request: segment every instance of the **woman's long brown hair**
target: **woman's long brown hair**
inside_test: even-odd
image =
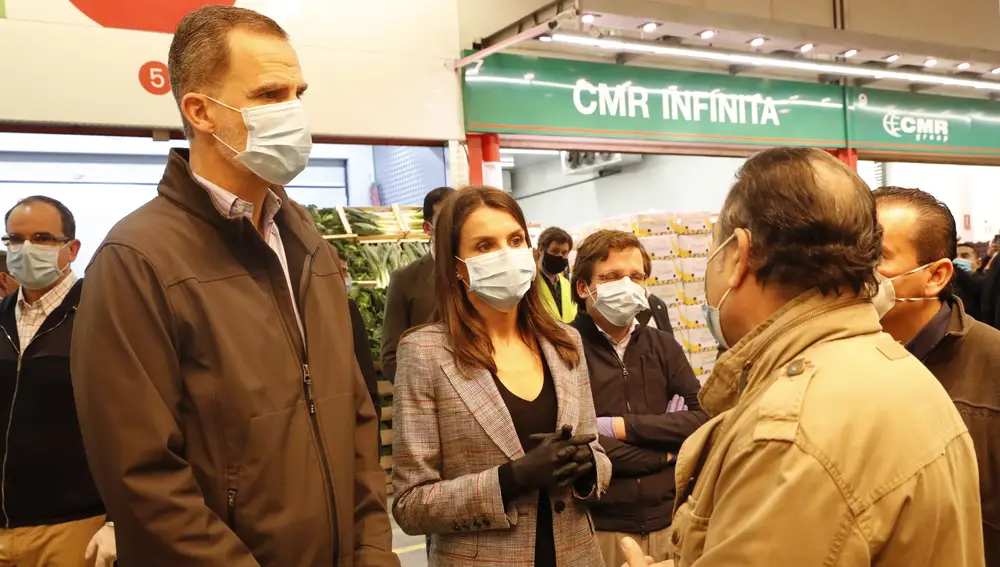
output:
[[[435,226],[435,289],[438,312],[452,342],[455,361],[459,367],[484,368],[495,373],[494,348],[483,319],[468,298],[466,284],[458,278],[457,259],[461,230],[468,217],[478,208],[487,207],[508,212],[518,223],[524,232],[527,245],[531,246],[523,213],[513,197],[503,191],[488,187],[473,187],[459,190],[447,198],[437,216]],[[517,306],[517,324],[522,340],[531,345],[535,337],[542,337],[554,346],[559,356],[566,365],[572,368],[578,366],[581,356],[566,330],[545,310],[538,292],[536,279]]]

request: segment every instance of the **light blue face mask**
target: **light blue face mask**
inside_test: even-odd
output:
[[[345,281],[345,287],[348,294],[351,292],[353,281],[351,276],[347,276],[344,281]]]
[[[514,309],[530,287],[536,276],[536,266],[531,248],[505,248],[500,250],[466,259],[456,258],[466,264],[469,277],[468,288],[476,295],[493,308],[502,312],[509,312]]]
[[[709,330],[718,343],[721,349],[729,349],[731,345],[729,345],[722,330],[720,315],[720,310],[722,305],[730,293],[731,288],[727,288],[719,302],[719,305],[714,307],[709,305],[707,300],[702,306],[703,313]],[[735,237],[735,231],[731,236],[726,239],[709,257],[706,262],[706,291],[707,289],[707,268],[711,262]]]
[[[957,258],[951,261],[954,265],[954,266],[966,272],[970,273],[974,272],[972,260],[965,258]]]

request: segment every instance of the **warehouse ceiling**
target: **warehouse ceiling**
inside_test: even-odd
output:
[[[842,30],[720,14],[706,17],[704,11],[650,0],[561,0],[547,5],[517,21],[511,22],[480,41],[477,48],[495,46],[527,30],[550,21],[549,29],[535,38],[517,42],[502,50],[543,56],[581,59],[612,63],[823,82],[838,82],[899,90],[923,91],[976,98],[1000,97],[1000,52],[951,46]],[[860,77],[798,68],[787,61],[852,66],[847,70],[870,71],[869,75]],[[987,84],[987,88],[975,88],[972,83],[964,85],[937,85],[891,77],[893,72],[928,77],[931,82],[939,78],[956,79]],[[729,55],[738,60],[740,55],[752,55],[776,61],[778,65],[735,64],[724,59]],[[695,57],[675,55],[688,49],[694,52]],[[616,49],[615,44],[630,44],[632,49]],[[697,52],[708,52],[709,57],[699,57]],[[658,49],[659,45],[684,49]]]

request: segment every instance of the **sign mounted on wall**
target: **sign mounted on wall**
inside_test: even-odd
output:
[[[671,143],[714,144],[734,146],[806,145],[837,148],[844,144],[843,90],[835,86],[612,65],[566,60],[556,60],[501,54],[488,57],[483,64],[466,72],[463,92],[468,131],[596,138],[638,139]]]
[[[482,65],[465,72],[464,99],[467,129],[473,132],[652,141],[679,144],[733,146],[803,145],[830,148],[855,148],[862,152],[896,152],[1000,158],[1000,102],[904,92],[773,80],[500,54],[488,57]]]
[[[991,101],[882,90],[849,88],[848,93],[849,106],[847,110],[850,123],[850,143],[860,150],[877,150],[975,155],[1000,155],[1000,104]]]

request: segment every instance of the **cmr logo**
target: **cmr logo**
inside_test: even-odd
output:
[[[885,131],[891,136],[898,138],[913,136],[916,141],[927,141],[948,142],[949,136],[949,125],[948,120],[917,117],[893,112],[889,112],[883,117],[882,124]]]

